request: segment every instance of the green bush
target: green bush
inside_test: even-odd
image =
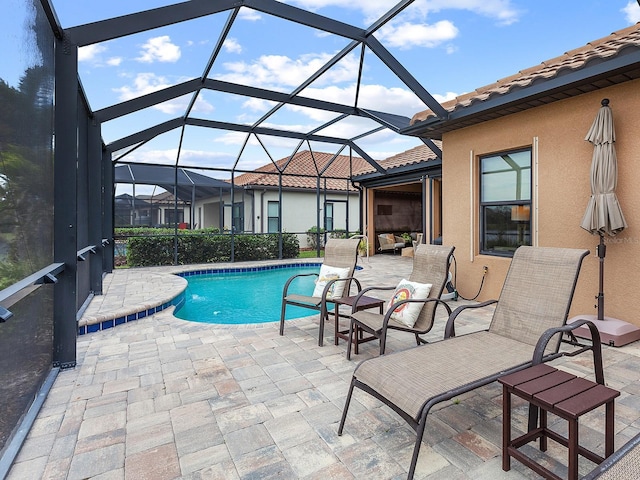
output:
[[[324,229],[313,226],[307,230],[307,244],[313,249],[318,249],[318,237],[320,244],[320,248],[324,248]],[[317,236],[319,232],[319,237]]]
[[[227,262],[231,260],[231,236],[202,230],[192,231],[186,230],[178,232],[178,263],[182,265],[191,264]],[[147,231],[136,232],[137,236],[132,236],[127,238],[126,257],[128,266],[146,266],[169,265],[174,264],[174,239],[173,234],[169,235],[165,234],[157,235],[162,229],[146,229]],[[250,234],[238,234],[233,237],[233,244],[235,253],[234,261],[243,261],[277,259],[279,247],[277,234],[260,235]],[[299,251],[299,243],[296,235],[283,233],[283,258],[297,258]],[[151,235],[147,230],[153,230]]]

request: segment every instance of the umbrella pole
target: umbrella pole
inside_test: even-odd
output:
[[[604,243],[604,237],[601,233],[599,245],[597,247],[597,253],[599,260],[599,290],[597,298],[597,320],[604,320],[604,260],[606,253],[606,246]]]

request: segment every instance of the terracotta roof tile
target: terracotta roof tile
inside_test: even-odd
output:
[[[324,171],[324,169],[334,156],[333,154],[321,152],[311,152],[306,150],[297,153],[289,163],[289,157],[278,160],[274,163],[264,165],[251,172],[236,176],[233,183],[238,186],[259,186],[278,187],[278,169],[283,169],[282,184],[284,188],[297,188],[316,189],[316,179],[318,170],[324,173],[322,177],[326,177],[326,189],[337,191],[355,190],[347,180],[352,176],[375,172],[375,168],[361,157],[353,157],[351,167],[349,155],[338,155]],[[436,155],[425,145],[420,145],[378,162],[385,170],[437,159]],[[441,146],[441,142],[435,141],[436,145]],[[324,188],[325,182],[323,178],[322,187]]]
[[[362,157],[350,157],[346,155],[338,155],[333,160],[334,154],[319,152],[312,152],[305,150],[295,154],[289,162],[289,156],[258,168],[255,172],[247,173],[240,175],[234,179],[234,185],[269,186],[274,187],[278,186],[278,170],[283,170],[282,185],[286,188],[316,188],[318,171],[323,173],[322,187],[331,190],[339,191],[354,190],[348,181],[352,172],[361,171],[370,166]]]
[[[640,48],[640,23],[615,32],[608,36],[588,43],[581,47],[569,51],[557,57],[545,61],[538,65],[523,70],[513,75],[504,78],[492,84],[481,87],[472,92],[463,94],[452,100],[441,104],[449,112],[466,107],[476,102],[480,102],[496,95],[503,95],[509,93],[512,89],[530,86],[536,82],[550,79],[569,71],[579,70],[594,60],[605,59],[618,55],[623,49],[631,47]],[[411,125],[434,116],[432,110],[425,110],[414,115],[411,121]]]
[[[419,163],[437,159],[437,157],[431,149],[425,145],[420,145],[411,149],[397,154],[379,162],[379,165],[388,170],[395,168]],[[367,164],[367,168],[356,173],[358,175],[374,172],[376,170]],[[441,141],[433,141],[437,146],[441,148]]]

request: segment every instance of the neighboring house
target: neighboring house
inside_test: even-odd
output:
[[[128,226],[148,226],[152,227],[163,226],[174,226],[177,220],[177,224],[187,224],[190,217],[190,206],[185,202],[179,199],[176,210],[175,196],[167,192],[163,192],[156,195],[136,195],[135,200],[130,194],[122,194],[115,197],[115,224],[117,227]]]
[[[150,225],[155,226],[159,225],[168,226],[173,226],[176,222],[179,224],[188,224],[190,217],[190,204],[178,198],[177,207],[174,195],[166,191],[155,195],[139,195],[136,197],[145,200],[151,206],[150,210],[151,214],[150,218],[151,222]]]
[[[481,284],[484,266],[489,267],[479,299],[498,298],[514,248],[521,244],[570,247],[590,249],[592,253],[584,262],[570,315],[595,314],[594,299],[598,292],[599,261],[595,254],[599,239],[580,227],[590,194],[590,170],[593,146],[584,139],[605,97],[609,99],[615,122],[618,175],[617,194],[629,227],[616,237],[606,238],[605,279],[605,315],[640,325],[635,307],[640,279],[640,190],[637,186],[640,176],[640,134],[640,23],[459,97],[442,105],[449,113],[447,118],[436,118],[429,110],[416,114],[411,125],[400,133],[442,140],[442,213],[443,243],[456,246],[457,288],[463,296],[474,296]],[[554,288],[553,279],[549,279],[548,288]]]
[[[241,230],[259,233],[275,233],[280,231],[298,234],[301,248],[308,246],[306,232],[318,225],[327,232],[339,230],[353,232],[360,230],[360,192],[349,179],[353,173],[368,168],[369,164],[363,158],[319,152],[301,151],[294,155],[260,167],[253,172],[242,174],[234,178],[234,186],[245,188],[242,207],[244,222]],[[280,196],[280,181],[282,189],[282,196]]]

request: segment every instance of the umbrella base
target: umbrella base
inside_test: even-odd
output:
[[[625,345],[640,339],[640,328],[627,322],[617,319],[605,316],[603,320],[598,320],[596,315],[579,315],[569,319],[567,323],[572,323],[578,320],[589,320],[596,326],[601,337],[601,343],[611,346],[618,347]],[[581,326],[572,332],[577,336],[582,338],[591,339],[590,330],[585,326]]]

